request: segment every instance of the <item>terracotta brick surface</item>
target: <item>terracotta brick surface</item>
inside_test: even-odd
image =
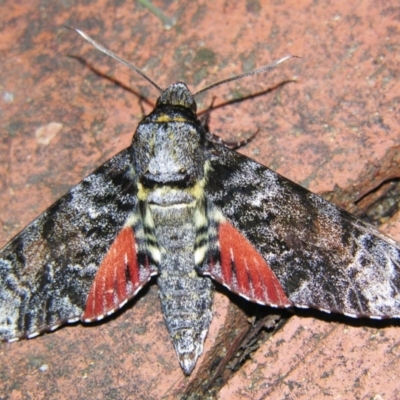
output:
[[[400,144],[399,106],[400,102],[400,8],[397,1],[314,1],[308,0],[181,2],[153,1],[166,15],[175,17],[177,23],[167,31],[159,19],[139,2],[94,0],[82,2],[6,1],[0,7],[0,247],[62,195],[95,168],[128,145],[144,110],[150,112],[158,92],[136,74],[94,50],[64,25],[80,28],[124,58],[141,68],[162,87],[182,79],[195,91],[213,82],[266,64],[286,54],[298,55],[303,58],[290,60],[270,73],[244,79],[214,90],[198,101],[199,109],[207,109],[214,95],[216,108],[211,115],[211,129],[226,139],[242,139],[259,129],[260,133],[242,152],[315,192],[332,191],[336,185],[349,189],[368,172],[379,170],[380,161],[391,148]],[[181,398],[192,378],[185,378],[180,369],[163,322],[156,288],[153,284],[127,307],[105,323],[88,326],[77,324],[29,341],[0,345],[0,399],[142,399]],[[220,399],[340,399],[400,399],[399,323],[395,321],[377,323],[299,312],[254,354],[219,393]],[[216,317],[206,343],[208,350],[228,322],[228,298],[222,293],[217,295]],[[384,229],[400,241],[400,221],[397,215]],[[246,96],[252,97],[240,102],[231,101]]]

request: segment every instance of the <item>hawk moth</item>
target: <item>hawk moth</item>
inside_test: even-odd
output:
[[[131,146],[110,159],[44,212],[0,251],[0,340],[11,342],[23,338],[31,338],[69,322],[100,320],[125,305],[156,275],[164,317],[184,374],[191,373],[202,350],[212,317],[213,280],[250,301],[273,307],[315,308],[327,312],[339,312],[351,317],[400,318],[400,246],[364,222],[271,170],[229,148],[215,138],[196,114],[195,96],[215,86],[248,74],[221,81],[193,95],[184,83],[178,82],[163,90],[134,66],[129,65],[162,92],[154,110],[139,123]],[[76,31],[100,50],[126,64],[113,53],[100,46],[81,31]],[[265,71],[290,57],[286,57],[249,74]]]

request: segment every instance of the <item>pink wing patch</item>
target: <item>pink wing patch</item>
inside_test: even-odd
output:
[[[147,283],[155,272],[151,267],[147,257],[145,259],[145,265],[140,265],[138,259],[136,242],[134,232],[131,227],[125,227],[118,235],[105,256],[96,274],[87,299],[85,311],[81,319],[87,322],[95,320],[99,320],[120,308],[131,298],[135,296],[145,283]]]
[[[273,271],[258,252],[246,238],[232,225],[228,222],[224,222],[219,225],[218,235],[220,252],[219,261],[211,258],[207,268],[201,272],[210,276],[217,281],[226,286],[232,291],[242,296],[251,301],[277,307],[290,307],[292,304],[286,296],[280,283]]]

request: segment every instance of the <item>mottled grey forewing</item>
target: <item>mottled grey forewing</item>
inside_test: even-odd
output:
[[[400,317],[400,247],[398,243],[382,235],[371,226],[359,220],[352,215],[267,168],[240,154],[216,144],[207,181],[206,195],[223,213],[228,220],[254,245],[276,274],[288,298],[298,307],[309,307],[344,313],[352,316],[391,317]]]
[[[0,253],[0,340],[11,340],[15,338],[35,336],[40,331],[50,329],[64,322],[79,318],[82,314],[89,291],[100,262],[136,204],[136,195],[133,183],[131,156],[128,148],[108,161],[71,190],[34,221],[9,243]]]

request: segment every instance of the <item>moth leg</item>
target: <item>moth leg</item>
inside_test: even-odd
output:
[[[216,96],[213,96],[212,100],[209,106],[204,112],[200,119],[201,123],[207,134],[207,139],[211,140],[212,137],[219,137],[212,134],[211,133],[209,128],[210,118],[211,112],[214,106],[214,101],[215,103]]]
[[[212,110],[216,97],[214,96],[209,107],[205,111],[201,119],[201,123],[206,133],[206,137],[210,142],[220,144],[225,146],[233,150],[238,149],[244,146],[254,139],[259,133],[259,129],[253,134],[249,137],[240,141],[225,141],[219,136],[211,132],[209,127],[211,110]]]
[[[241,140],[242,141],[226,141],[224,140],[219,136],[208,131],[207,132],[207,139],[212,142],[218,144],[223,145],[226,147],[230,148],[231,150],[235,150],[240,148],[244,146],[254,139],[258,134],[260,129],[256,129],[258,130],[249,137],[249,138]]]
[[[219,139],[219,142],[217,143],[220,143],[233,150],[239,149],[240,148],[244,146],[253,140],[258,134],[260,130],[261,129],[257,129],[256,132],[251,135],[246,139],[244,139],[240,141],[225,141],[216,135],[213,134],[213,136]]]

